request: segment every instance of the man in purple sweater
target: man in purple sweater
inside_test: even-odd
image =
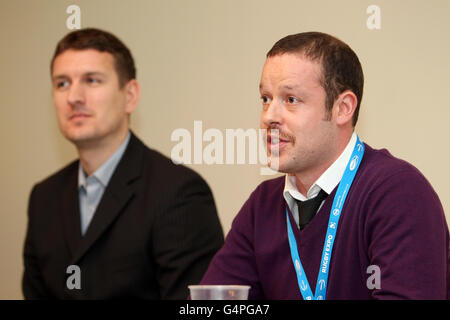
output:
[[[261,183],[251,195],[234,220],[224,246],[215,256],[202,280],[202,284],[234,284],[251,285],[249,299],[447,299],[449,287],[449,233],[442,206],[437,195],[425,177],[412,165],[391,155],[386,149],[376,150],[360,142],[354,130],[357,121],[363,90],[363,72],[357,56],[348,45],[328,34],[309,32],[288,36],[278,41],[268,53],[261,77],[260,90],[262,102],[261,128],[267,129],[267,148],[271,166],[287,175]]]

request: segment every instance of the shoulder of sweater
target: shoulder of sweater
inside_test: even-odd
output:
[[[283,190],[285,182],[285,175],[283,175],[278,177],[271,179],[266,180],[260,183],[255,190],[256,193],[256,191],[261,192],[266,192],[269,190],[279,191],[280,189]]]
[[[252,229],[252,227],[256,222],[256,220],[263,221],[267,221],[268,215],[278,211],[271,209],[279,207],[279,202],[284,200],[282,193],[284,186],[285,177],[283,174],[282,176],[266,180],[262,182],[257,186],[243,205],[234,220],[233,219],[232,229],[241,230],[240,232],[245,233]]]
[[[369,184],[373,189],[380,185],[393,184],[398,185],[405,184],[404,188],[412,187],[416,188],[420,186],[426,189],[434,190],[429,182],[421,172],[415,166],[408,162],[394,156],[386,149],[374,149],[366,144],[366,150],[361,167],[361,176],[364,176],[363,180]]]
[[[256,203],[262,205],[267,201],[274,202],[274,199],[282,199],[283,197],[282,195],[284,187],[285,181],[285,175],[271,179],[266,180],[260,183],[251,194],[247,202]]]
[[[402,159],[398,158],[394,156],[385,148],[381,149],[374,149],[366,144],[366,151],[363,159],[365,171],[368,171],[375,175],[390,176],[401,172],[405,172],[409,173],[416,174],[423,176],[421,172],[412,164]]]

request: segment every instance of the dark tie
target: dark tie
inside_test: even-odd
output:
[[[296,200],[298,205],[299,213],[299,222],[300,230],[302,230],[312,219],[316,213],[321,204],[323,200],[325,200],[328,195],[324,190],[321,190],[317,196],[311,199],[304,201]]]

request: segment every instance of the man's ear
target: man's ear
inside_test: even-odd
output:
[[[334,105],[333,109],[335,113],[334,117],[337,125],[344,125],[348,123],[352,124],[353,115],[356,109],[358,101],[356,96],[353,92],[349,90],[345,90],[345,91],[341,93],[335,101],[335,105]]]
[[[124,88],[126,96],[126,108],[125,110],[127,114],[131,114],[134,111],[138,104],[140,96],[140,87],[136,79],[132,79],[126,83]]]

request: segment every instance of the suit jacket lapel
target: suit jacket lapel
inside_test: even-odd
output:
[[[61,205],[61,211],[64,234],[69,250],[71,257],[75,254],[81,240],[81,226],[79,210],[78,191],[78,160],[72,165],[72,169],[69,173],[68,183],[63,186]]]
[[[112,225],[115,220],[123,211],[127,204],[133,197],[135,190],[135,186],[133,183],[141,174],[143,151],[143,145],[131,132],[131,137],[129,143],[125,152],[110,180],[107,186],[85,235],[81,239],[80,244],[72,260],[72,264],[76,264],[83,256],[95,243],[98,238]]]

